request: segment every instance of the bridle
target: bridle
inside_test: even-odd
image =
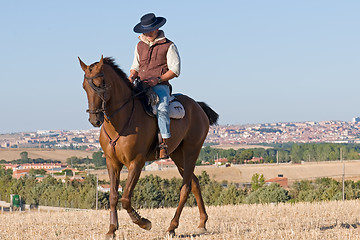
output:
[[[84,77],[87,81],[89,85],[100,98],[102,102],[101,108],[93,109],[87,109],[86,112],[92,114],[98,114],[103,113],[106,117],[109,120],[119,112],[131,101],[133,101],[133,106],[131,116],[134,110],[134,99],[138,96],[144,93],[147,89],[145,89],[135,94],[132,93],[131,97],[122,105],[118,108],[112,113],[110,114],[106,114],[106,102],[105,98],[106,90],[105,81],[102,81],[102,83],[100,86],[96,86],[93,82],[93,78],[94,79],[101,77],[104,78],[104,74],[105,73],[101,72],[100,73],[92,77],[88,77],[84,75]]]
[[[100,72],[100,73],[92,77],[88,77],[84,75],[84,77],[87,81],[89,85],[100,98],[102,101],[101,108],[93,109],[88,109],[85,111],[91,114],[96,114],[103,113],[109,121],[116,113],[117,113],[122,109],[132,100],[134,100],[134,95],[133,95],[121,106],[112,113],[107,115],[106,110],[106,103],[105,96],[107,88],[106,89],[105,81],[103,80],[101,85],[97,86],[93,83],[93,79],[99,78],[100,77],[104,78],[104,73]]]
[[[100,98],[101,98],[102,102],[102,106],[101,108],[93,109],[87,109],[86,112],[91,114],[95,114],[104,113],[105,115],[105,94],[106,90],[105,83],[103,80],[101,87],[100,85],[99,87],[94,84],[92,80],[96,78],[103,77],[104,77],[104,73],[100,73],[92,77],[87,77],[85,74],[84,77],[87,81],[89,85]]]
[[[106,87],[104,79],[103,79],[102,83],[99,87],[97,86],[93,83],[93,79],[101,77],[104,77],[104,73],[100,73],[92,77],[83,76],[87,81],[89,85],[100,98],[101,98],[102,102],[102,106],[101,108],[93,109],[88,109],[85,111],[91,114],[98,114],[103,113],[106,117],[105,121],[109,122],[112,117],[119,112],[131,101],[132,101],[132,108],[131,113],[126,123],[123,128],[119,133],[118,131],[117,137],[113,138],[111,138],[109,134],[106,130],[104,124],[102,128],[102,129],[109,140],[109,144],[110,144],[112,148],[114,153],[115,153],[115,146],[118,140],[127,127],[129,126],[133,115],[135,106],[134,99],[143,92],[142,92],[135,94],[132,93],[131,97],[127,100],[118,108],[112,113],[108,115],[106,113],[106,102],[105,97],[106,91]]]
[[[148,90],[148,88],[144,88],[143,90],[138,92],[134,94],[134,90],[130,91],[132,92],[131,97],[125,101],[122,105],[113,112],[111,114],[107,114],[106,111],[106,101],[105,96],[107,88],[106,89],[105,79],[103,79],[102,83],[100,86],[96,86],[93,82],[93,80],[100,77],[104,78],[104,74],[105,73],[101,72],[100,73],[92,77],[88,77],[84,75],[84,79],[87,80],[87,81],[89,85],[98,96],[99,96],[102,101],[101,108],[93,109],[88,109],[85,111],[91,114],[98,114],[103,113],[105,117],[105,121],[109,122],[111,118],[121,111],[125,106],[132,101],[132,107],[130,115],[122,130],[118,132],[117,136],[114,138],[110,137],[109,133],[106,130],[104,124],[102,128],[102,129],[109,140],[109,144],[110,144],[112,148],[114,153],[115,153],[115,146],[118,140],[123,133],[130,125],[131,121],[135,108],[135,104],[134,99],[138,96],[144,93]]]

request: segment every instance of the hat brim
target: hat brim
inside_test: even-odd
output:
[[[137,33],[145,33],[153,31],[161,27],[166,23],[166,19],[162,17],[157,17],[155,21],[152,25],[144,27],[141,23],[139,23],[134,27],[133,31]]]

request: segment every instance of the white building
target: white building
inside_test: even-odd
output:
[[[167,169],[171,168],[175,168],[176,166],[174,162],[170,159],[162,159],[164,160],[155,161],[152,163],[146,166],[145,169],[147,171],[153,171]]]

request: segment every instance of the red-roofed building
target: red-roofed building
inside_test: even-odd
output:
[[[63,168],[67,167],[66,163],[65,165],[60,163],[26,163],[24,164],[4,164],[2,165],[6,168],[4,169],[11,169],[14,171],[20,169],[43,169],[47,170],[48,169],[59,168]]]
[[[45,170],[49,169],[58,168],[63,168],[68,166],[63,164],[57,163],[29,163],[27,164],[21,164],[20,166],[24,169],[45,169]]]
[[[284,177],[274,177],[276,178],[272,178],[265,181],[265,182],[269,184],[274,183],[278,183],[281,187],[286,188],[290,187],[288,185],[288,178]]]
[[[215,165],[223,165],[227,163],[228,163],[228,159],[226,158],[219,158],[221,159],[217,159],[213,162],[215,162]]]
[[[13,178],[19,179],[20,178],[26,175],[28,175],[31,169],[20,169],[13,171]]]
[[[247,163],[251,163],[249,162],[254,163],[263,163],[264,159],[263,161],[263,157],[257,158],[259,157],[253,157],[253,158],[249,160],[246,160],[243,162]]]
[[[5,170],[10,169],[12,169],[14,171],[19,168],[20,168],[20,165],[18,164],[3,164],[1,165],[5,167]]]

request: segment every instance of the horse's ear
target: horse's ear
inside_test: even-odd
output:
[[[99,66],[102,67],[103,63],[103,56],[102,54],[100,61],[99,62]]]
[[[96,65],[95,67],[96,71],[100,71],[99,72],[102,70],[104,59],[103,60],[103,55],[102,55],[100,60]]]
[[[85,72],[88,67],[80,58],[81,57],[78,57],[82,70]]]

